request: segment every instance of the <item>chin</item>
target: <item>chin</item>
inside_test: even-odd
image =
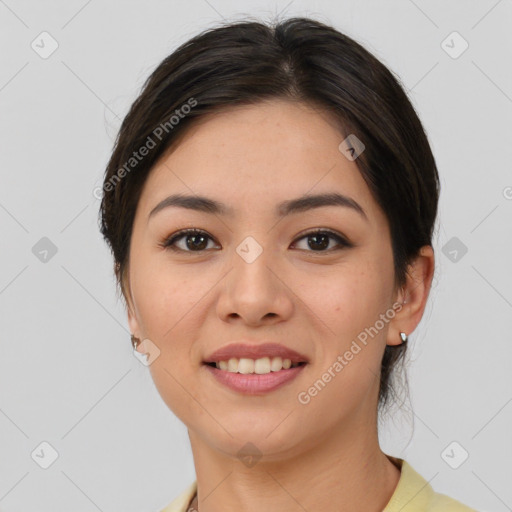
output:
[[[280,460],[288,453],[292,453],[297,445],[301,445],[303,432],[291,431],[282,426],[277,427],[283,419],[283,414],[279,419],[271,423],[262,423],[256,427],[246,421],[239,424],[235,422],[222,423],[222,419],[218,419],[222,425],[226,424],[229,434],[217,424],[213,428],[209,425],[207,430],[193,430],[197,435],[212,448],[234,458],[240,459],[246,455],[260,456],[264,455],[266,460]]]

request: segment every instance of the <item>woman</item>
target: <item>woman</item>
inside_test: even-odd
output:
[[[377,417],[393,394],[392,377],[407,348],[407,337],[421,321],[435,271],[432,239],[439,193],[438,171],[422,125],[399,83],[387,68],[356,42],[327,25],[305,18],[292,18],[273,26],[248,21],[224,25],[196,36],[167,57],[150,76],[122,124],[105,176],[100,228],[113,253],[116,277],[125,302],[135,350],[145,355],[154,381],[163,400],[188,428],[197,479],[164,510],[209,512],[241,510],[378,511],[471,511],[469,507],[435,491],[406,461],[384,453],[378,444]]]

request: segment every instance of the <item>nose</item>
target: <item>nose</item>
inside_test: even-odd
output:
[[[217,313],[224,322],[241,322],[249,326],[271,325],[287,320],[292,314],[294,306],[292,298],[294,295],[283,274],[282,267],[270,250],[263,250],[255,259],[246,257],[243,251],[237,252],[233,255],[232,267],[225,277],[221,282],[221,289],[217,304]]]

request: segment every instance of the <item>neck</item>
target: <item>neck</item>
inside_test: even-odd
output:
[[[366,426],[362,424],[343,429],[338,425],[322,435],[320,440],[286,458],[267,460],[264,455],[253,467],[247,467],[234,456],[228,456],[209,444],[194,432],[189,430],[197,478],[197,492],[198,504],[195,508],[200,512],[219,512],[227,510],[238,510],[242,512],[297,510],[320,510],[327,512],[382,511],[391,498],[400,478],[400,471],[379,448],[376,425]]]

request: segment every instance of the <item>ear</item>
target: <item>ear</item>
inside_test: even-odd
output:
[[[407,272],[406,282],[403,287],[399,292],[396,301],[400,304],[402,304],[401,309],[396,308],[397,312],[390,324],[387,335],[387,345],[399,345],[403,342],[400,337],[400,332],[410,335],[421,321],[430,291],[435,267],[435,263],[434,252],[432,246],[426,245],[421,248],[418,255],[409,266]]]
[[[132,335],[140,339],[141,339],[141,332],[139,323],[137,317],[136,311],[129,281],[127,277],[121,287],[123,296],[125,301],[127,313],[127,317],[130,331]]]
[[[140,339],[140,328],[135,314],[133,310],[133,308],[131,304],[127,304],[127,313],[129,328],[132,335]]]

